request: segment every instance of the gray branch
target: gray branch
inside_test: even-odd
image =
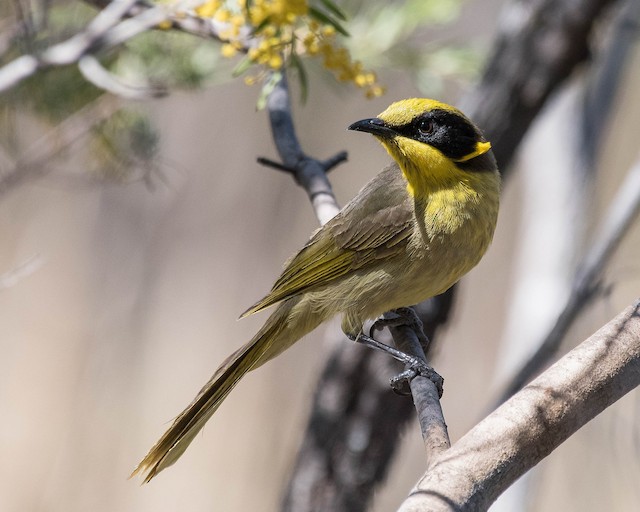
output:
[[[150,29],[156,28],[160,24],[167,21],[171,23],[171,27],[198,36],[222,40],[219,36],[221,24],[214,21],[201,19],[193,14],[173,12],[162,6],[153,6],[137,0],[114,0],[110,2],[97,0],[88,2],[103,8],[89,24],[86,29],[67,40],[50,47],[39,54],[22,55],[0,68],[0,93],[10,89],[37,72],[54,67],[74,65],[87,55],[93,55],[117,46]],[[96,85],[101,86],[104,82],[97,79]],[[116,88],[110,92],[116,92],[120,89]]]
[[[441,406],[438,390],[434,382],[425,376],[419,375],[411,380],[409,384],[421,431],[426,452],[427,464],[443,451],[450,447],[450,441],[446,424]],[[415,356],[426,362],[427,360],[424,350],[415,332],[411,327],[404,325],[389,328],[395,344],[398,349]]]
[[[214,39],[223,42],[229,42],[220,36],[222,30],[229,25],[213,19],[202,18],[191,11],[183,11],[175,12],[169,11],[163,21],[171,23],[171,29],[180,31],[188,34],[207,39]],[[138,0],[126,15],[129,16],[136,16],[155,7],[153,3],[143,0]],[[240,46],[239,51],[246,52],[251,44],[250,30],[245,27],[243,36],[246,40],[245,44]],[[86,3],[98,8],[103,8],[109,4],[109,0],[84,0]]]
[[[78,60],[78,69],[85,79],[99,88],[125,99],[132,100],[144,100],[166,96],[168,92],[164,88],[158,87],[141,87],[128,84],[124,82],[104,67],[97,58],[92,55],[85,55]]]
[[[298,184],[304,188],[308,195],[317,218],[321,226],[338,213],[339,207],[326,174],[328,169],[335,166],[336,156],[324,162],[310,157],[303,152],[296,134],[291,113],[291,105],[286,77],[282,76],[268,97],[267,106],[274,142],[283,164],[280,169],[290,170]],[[338,158],[339,162],[346,158],[346,154],[342,153],[343,159]],[[263,158],[260,162],[265,163]]]
[[[486,510],[497,497],[527,471],[543,459],[586,423],[640,384],[640,300],[629,307],[564,357],[476,426],[433,462],[400,508],[399,512],[457,512]]]

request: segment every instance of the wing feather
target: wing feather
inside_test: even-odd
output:
[[[359,194],[335,217],[314,233],[309,241],[287,264],[269,294],[246,311],[242,317],[261,310],[289,297],[320,287],[351,272],[373,265],[405,250],[406,242],[413,232],[413,206],[406,188],[406,182],[396,165],[392,165],[367,184]]]

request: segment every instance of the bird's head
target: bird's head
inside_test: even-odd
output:
[[[372,133],[400,166],[410,184],[414,188],[425,180],[443,182],[459,172],[488,171],[496,171],[496,166],[490,143],[486,141],[478,128],[457,109],[444,103],[429,99],[412,98],[396,102],[392,104],[376,118],[365,119],[352,124],[347,129]]]

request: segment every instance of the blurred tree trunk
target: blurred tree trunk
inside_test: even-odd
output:
[[[552,327],[572,291],[572,280],[584,246],[590,218],[590,199],[593,195],[594,169],[613,105],[618,93],[634,40],[628,27],[630,20],[637,19],[640,2],[628,0],[618,10],[602,51],[587,73],[580,75],[555,102],[553,111],[533,133],[526,153],[522,156],[520,168],[525,182],[522,213],[516,268],[515,286],[510,298],[496,371],[495,387],[499,388],[523,366]],[[517,481],[492,507],[492,511],[529,510],[533,503],[530,497],[536,484],[538,467]],[[543,158],[548,152],[554,155],[553,161]],[[580,130],[575,130],[577,120]],[[553,181],[554,188],[547,186]]]

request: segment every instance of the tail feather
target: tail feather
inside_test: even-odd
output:
[[[282,303],[269,318],[264,326],[252,340],[228,357],[187,408],[176,418],[171,426],[150,450],[130,475],[145,474],[144,483],[148,482],[158,473],[175,462],[184,452],[200,430],[243,376],[251,370],[259,366],[279,353],[281,349],[272,346],[286,328],[292,329],[288,321],[290,312],[297,300],[291,299]],[[308,331],[301,333],[292,333],[295,339],[287,340],[289,346]]]

